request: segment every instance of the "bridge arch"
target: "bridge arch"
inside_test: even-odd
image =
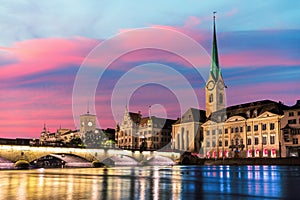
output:
[[[139,161],[138,161],[133,157],[126,155],[121,154],[117,155],[114,155],[104,159],[100,162],[107,166],[135,166],[139,165]]]
[[[35,167],[44,167],[42,168],[53,167],[91,167],[91,162],[79,156],[72,154],[49,154],[45,156],[43,156],[30,162],[31,165]]]

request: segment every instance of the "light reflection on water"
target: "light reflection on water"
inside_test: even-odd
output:
[[[238,198],[247,199],[271,199],[294,198],[298,196],[299,185],[300,181],[300,167],[290,166],[175,166],[171,167],[127,167],[105,168],[73,169],[48,169],[0,171],[0,199],[18,199],[22,200],[31,199],[90,199],[94,200],[99,199],[177,199],[234,199]]]

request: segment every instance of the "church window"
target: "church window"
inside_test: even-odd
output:
[[[209,100],[210,103],[213,102],[213,94],[211,94],[210,93]]]

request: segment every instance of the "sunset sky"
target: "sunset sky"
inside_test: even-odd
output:
[[[0,112],[0,137],[19,138],[39,137],[45,122],[48,129],[53,132],[60,127],[73,129],[77,126],[73,119],[72,102],[74,81],[84,61],[92,66],[92,59],[86,59],[92,50],[105,41],[114,38],[118,39],[111,43],[107,52],[97,57],[95,63],[102,63],[114,49],[130,48],[134,45],[143,45],[141,38],[133,34],[128,38],[118,36],[138,28],[152,28],[179,32],[194,40],[211,55],[212,31],[212,13],[216,11],[217,34],[220,65],[227,88],[227,106],[265,99],[283,102],[288,105],[293,105],[300,96],[300,2],[295,0],[289,2],[276,0],[231,1],[200,1],[196,0],[178,1],[100,1],[73,1],[69,0],[35,1],[17,0],[1,2],[0,11]],[[148,76],[141,75],[143,70],[132,72],[136,66],[143,66],[154,69],[149,63],[158,63],[169,67],[185,77],[192,86],[197,96],[201,109],[205,109],[204,88],[204,80],[186,60],[172,53],[157,49],[145,49],[131,51],[115,60],[105,71],[97,87],[95,95],[95,105],[89,105],[90,109],[97,114],[101,128],[115,127],[117,122],[112,116],[111,99],[114,90],[118,91],[118,81],[125,80],[126,74],[133,73],[132,77],[138,82],[140,77],[147,81],[132,94],[125,97],[119,93],[123,100],[123,105],[116,105],[119,119],[123,114],[125,107],[124,97],[129,101],[128,106],[131,111],[142,111],[143,116],[147,116],[149,105],[161,104],[153,107],[153,113],[164,110],[168,118],[180,117],[179,101],[176,96],[187,95],[185,87],[178,85],[171,89],[158,84],[163,77],[173,83],[178,80],[167,71],[147,71]],[[168,48],[177,49],[185,45],[162,34],[160,40]],[[79,108],[83,115],[91,101],[89,97],[81,97],[85,104]],[[143,38],[151,38],[150,33],[146,32]],[[101,64],[92,67],[105,68]]]

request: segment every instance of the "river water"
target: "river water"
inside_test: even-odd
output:
[[[125,167],[103,168],[51,169],[17,170],[4,170],[0,171],[0,199],[6,200],[15,199],[23,200],[28,199],[50,199],[54,200],[61,199],[71,200],[72,199],[133,199],[299,199],[300,195],[300,167],[290,166],[175,166],[171,167]]]

